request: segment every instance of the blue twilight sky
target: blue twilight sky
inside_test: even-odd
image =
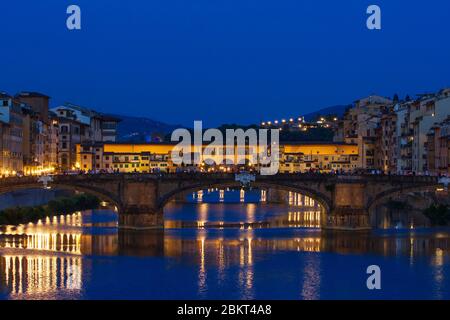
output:
[[[401,0],[176,0],[1,0],[0,5],[0,89],[13,93],[22,90],[41,91],[51,96],[53,104],[69,101],[107,112],[150,117],[162,121],[192,126],[192,120],[204,120],[207,126],[234,122],[243,124],[299,115],[330,105],[349,103],[358,98],[373,93],[390,96],[396,93],[403,95],[437,90],[450,84],[450,0],[411,1]],[[66,27],[66,7],[71,4],[80,5],[82,12],[82,31],[69,31]],[[372,3],[382,8],[382,31],[369,31],[366,27],[366,9]]]

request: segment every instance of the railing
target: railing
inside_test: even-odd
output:
[[[354,182],[352,181],[367,182],[415,183],[421,184],[426,183],[438,183],[438,177],[434,176],[389,175],[379,174],[360,174],[356,175],[348,174],[312,173],[298,173],[294,174],[288,173],[281,173],[271,176],[256,175],[256,181],[300,181],[304,180],[325,181]],[[204,173],[196,172],[194,173],[113,173],[91,174],[70,174],[52,175],[54,183],[62,183],[79,182],[91,179],[111,180],[122,179],[127,179],[176,180],[224,180],[235,181],[235,173]],[[31,184],[38,184],[38,176],[26,176],[24,177],[16,177],[0,178],[0,186]]]

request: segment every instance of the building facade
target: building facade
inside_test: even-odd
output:
[[[394,103],[387,99],[375,96],[357,101],[352,108],[347,110],[336,131],[335,141],[358,144],[359,162],[357,168],[370,169],[386,173],[405,174],[437,174],[444,171],[440,169],[443,165],[438,161],[445,161],[445,153],[446,142],[441,133],[446,124],[445,120],[450,116],[450,89],[443,89],[436,93],[418,95],[416,100],[408,99]]]
[[[427,136],[427,161],[428,169],[432,174],[437,175],[443,175],[450,176],[450,161],[449,163],[450,155],[450,115],[444,121],[432,127],[429,132]]]
[[[24,174],[31,175],[50,171],[50,167],[48,163],[45,162],[46,154],[46,149],[45,147],[48,142],[48,128],[50,124],[49,117],[49,103],[50,97],[46,95],[36,92],[30,92],[24,91],[15,95],[15,99],[21,104],[23,121],[23,143],[22,148],[23,152],[23,168]]]
[[[49,110],[50,96],[35,92],[20,92],[13,97],[5,92],[0,92],[0,175],[13,175],[17,174],[38,175],[58,170],[61,171],[77,169],[76,156],[76,144],[87,142],[115,141],[118,119],[72,104],[68,104]]]
[[[159,172],[195,171],[206,172],[234,172],[243,168],[257,171],[261,170],[258,164],[252,162],[248,152],[246,158],[245,164],[238,164],[237,148],[233,158],[225,158],[220,162],[218,154],[225,154],[225,149],[217,150],[197,166],[189,164],[175,165],[171,159],[171,154],[176,144],[153,143],[143,144],[96,143],[77,144],[77,161],[80,165],[80,169],[84,171],[129,172],[140,172],[144,173]],[[358,149],[356,144],[351,145],[332,143],[315,144],[309,143],[304,144],[296,143],[280,144],[280,160],[279,173],[323,172],[350,172],[357,169],[358,157]],[[208,146],[204,145],[203,151]],[[193,153],[196,153],[193,146]],[[195,155],[189,158],[197,157]]]
[[[379,127],[375,130],[376,140],[374,156],[375,168],[385,173],[392,173],[396,172],[397,160],[398,155],[397,142],[398,137],[397,134],[397,114],[393,111],[394,107],[392,106],[387,108],[381,117]]]
[[[366,98],[355,101],[352,107],[347,109],[335,132],[335,141],[348,144],[357,144],[358,148],[358,162],[357,167],[363,169],[374,169],[377,167],[375,161],[375,156],[379,125],[380,127],[381,118],[387,108],[392,104],[392,100],[379,96],[374,95]]]
[[[0,121],[2,124],[2,166],[0,169],[0,175],[14,175],[23,172],[23,119],[21,105],[11,96],[3,92],[4,93],[0,93]]]
[[[80,164],[77,160],[77,151],[76,146],[79,144],[93,144],[97,142],[108,141],[115,141],[118,119],[108,116],[103,115],[90,109],[73,104],[67,103],[50,110],[55,114],[58,128],[58,157],[59,169],[63,171],[74,170],[80,169]]]

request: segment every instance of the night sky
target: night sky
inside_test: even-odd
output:
[[[52,105],[68,101],[106,112],[149,117],[170,123],[192,126],[192,120],[204,120],[207,127],[225,123],[255,123],[259,121],[293,117],[332,105],[349,103],[368,94],[377,93],[388,97],[396,93],[401,96],[439,89],[450,85],[450,0],[409,1],[391,0],[352,1],[290,0],[43,0],[1,0],[0,5],[0,89],[13,94],[21,90],[39,91],[52,96]],[[66,7],[71,4],[80,5],[82,12],[82,31],[69,31],[66,27]],[[366,28],[366,8],[372,3],[382,8],[382,31],[371,31]]]

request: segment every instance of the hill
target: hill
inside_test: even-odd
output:
[[[120,115],[111,115],[122,120],[118,126],[118,142],[156,142],[163,141],[165,137],[177,128],[183,127],[180,125],[174,125],[144,117],[136,117]],[[306,121],[312,121],[321,115],[335,115],[341,118],[347,106],[343,105],[337,105],[318,110],[304,115]]]
[[[122,120],[118,125],[118,142],[157,142],[162,140],[164,136],[176,129],[182,127],[179,125],[173,125],[158,121],[149,118],[141,117],[136,117],[120,115],[110,115]]]
[[[337,106],[333,106],[321,109],[304,115],[306,121],[312,121],[320,115],[335,115],[341,118],[345,111],[348,106],[346,105],[335,105]]]

